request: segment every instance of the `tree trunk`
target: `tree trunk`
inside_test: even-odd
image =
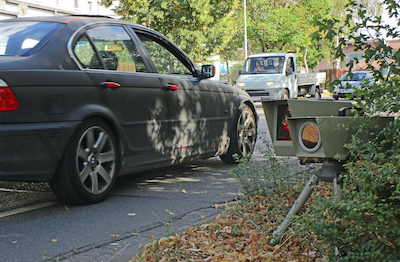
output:
[[[308,72],[308,68],[307,59],[308,47],[307,45],[304,56],[304,60],[305,70],[307,74]]]
[[[227,74],[227,81],[230,86],[231,84],[230,74],[229,67],[229,62],[228,61],[224,61],[226,62]]]

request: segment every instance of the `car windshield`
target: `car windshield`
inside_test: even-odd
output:
[[[282,73],[283,67],[285,61],[285,57],[283,56],[268,56],[264,57],[256,57],[248,58],[246,61],[242,70],[242,74],[275,74]]]
[[[35,47],[40,46],[40,44],[44,43],[60,29],[63,25],[58,23],[42,22],[2,22],[0,25],[0,56],[25,56],[29,55],[34,51]]]
[[[367,73],[363,72],[359,72],[357,73],[353,73],[353,74],[352,78],[348,73],[346,73],[339,79],[342,81],[363,81],[366,77]]]

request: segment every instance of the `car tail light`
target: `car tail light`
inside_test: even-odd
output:
[[[18,109],[19,105],[18,101],[12,91],[8,86],[7,83],[0,79],[0,112],[7,111],[13,111]]]

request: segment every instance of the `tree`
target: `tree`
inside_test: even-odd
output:
[[[215,1],[207,0],[120,0],[115,12],[122,17],[122,19],[146,26],[156,30],[167,36],[181,48],[191,57],[200,62],[204,62],[212,55],[227,47],[230,40],[237,29],[237,23],[234,22],[236,10],[241,2],[237,0],[219,0]],[[102,4],[108,7],[115,1],[113,0],[102,0]]]
[[[266,2],[262,0],[250,0],[247,2],[248,18],[248,34],[251,44],[251,52],[290,51],[294,51],[298,53],[298,67],[306,63],[301,62],[309,60],[305,56],[307,53],[312,60],[310,64],[314,68],[320,61],[321,55],[319,43],[312,41],[311,34],[315,31],[314,20],[326,18],[331,11],[332,6],[329,0],[298,0],[292,1],[276,0]]]

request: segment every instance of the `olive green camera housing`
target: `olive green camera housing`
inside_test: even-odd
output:
[[[338,154],[345,154],[347,151],[344,145],[350,141],[351,137],[359,128],[361,121],[361,117],[349,116],[345,116],[346,110],[352,108],[352,103],[349,101],[336,101],[329,99],[320,99],[316,100],[308,99],[288,99],[290,100],[268,101],[263,101],[262,103],[276,156],[294,156],[304,158],[333,158]],[[386,124],[393,120],[393,117],[373,117],[370,128],[373,130],[382,130]],[[363,134],[363,138],[367,138],[368,134]]]

